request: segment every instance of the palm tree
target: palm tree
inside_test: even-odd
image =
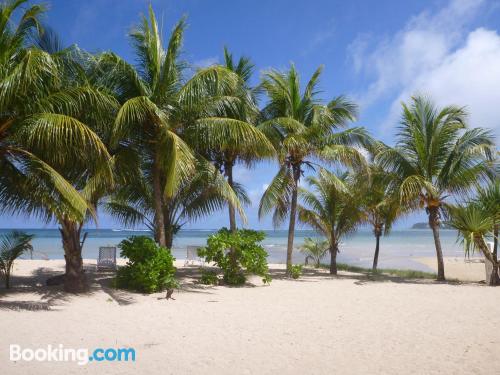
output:
[[[232,199],[233,191],[221,174],[216,171],[211,165],[206,162],[200,161],[194,174],[187,179],[183,180],[169,200],[165,202],[164,213],[164,221],[166,241],[166,247],[171,249],[174,237],[185,224],[196,220],[211,213],[223,208],[226,203]],[[154,214],[153,195],[151,187],[144,175],[137,175],[127,183],[122,185],[105,205],[105,209],[127,227],[140,225],[144,225],[152,231],[156,237],[154,222]],[[241,215],[241,206],[236,206]]]
[[[310,191],[300,188],[299,195],[304,204],[298,206],[298,215],[299,221],[310,226],[319,233],[327,238],[331,257],[330,268],[330,273],[336,275],[337,273],[337,257],[341,240],[347,235],[355,231],[357,227],[363,220],[363,214],[359,202],[352,193],[354,187],[351,183],[351,179],[348,173],[343,173],[338,176],[322,168],[318,173],[318,177],[308,177],[307,181],[314,191]]]
[[[0,237],[0,274],[3,274],[5,281],[5,287],[10,289],[10,277],[15,260],[28,251],[33,251],[31,241],[34,236],[18,231],[13,231]]]
[[[483,209],[478,203],[470,203],[466,205],[460,205],[450,208],[450,218],[449,225],[458,230],[459,234],[464,244],[467,255],[477,250],[483,253],[486,259],[492,263],[493,268],[489,280],[487,280],[488,285],[499,285],[500,282],[498,274],[499,266],[497,259],[493,257],[486,243],[486,237],[491,236],[494,220],[488,211]]]
[[[86,105],[79,100],[85,95],[93,96],[85,87],[72,87],[64,91],[58,79],[62,62],[44,51],[36,48],[24,48],[32,38],[39,37],[43,30],[38,19],[44,10],[44,6],[36,5],[28,7],[20,16],[17,26],[13,20],[15,12],[20,9],[26,1],[20,0],[0,3],[0,171],[0,208],[7,212],[19,212],[21,206],[12,203],[19,199],[17,188],[26,178],[36,178],[39,182],[37,189],[56,190],[61,199],[71,203],[74,209],[84,212],[86,204],[75,190],[53,167],[48,161],[47,153],[52,153],[51,157],[71,160],[80,151],[70,146],[74,144],[92,145],[92,137],[70,116],[62,116],[59,111],[63,105],[74,106],[78,103]],[[88,147],[84,152],[90,152],[93,147]],[[32,146],[35,142],[38,146],[36,151]]]
[[[299,181],[306,168],[313,167],[316,161],[360,166],[365,164],[364,156],[354,146],[366,145],[369,139],[363,128],[353,128],[337,132],[334,131],[354,119],[357,107],[341,95],[324,105],[318,98],[318,80],[323,67],[317,69],[301,93],[299,74],[293,65],[286,73],[273,70],[265,73],[262,86],[269,98],[269,102],[262,111],[263,122],[258,126],[272,142],[277,150],[280,169],[261,199],[259,210],[259,218],[274,210],[273,223],[278,226],[289,216],[287,251],[287,273],[291,271]]]
[[[300,249],[301,252],[306,256],[305,260],[306,266],[310,260],[314,263],[315,268],[320,268],[321,261],[329,250],[329,244],[327,240],[320,238],[311,238],[307,237],[309,238],[305,238],[304,242]]]
[[[493,241],[494,244],[493,249],[493,256],[496,261],[498,261],[498,246],[500,223],[500,180],[497,175],[494,181],[486,186],[479,189],[475,201],[481,208],[485,212],[489,214],[492,219],[493,231],[492,229]]]
[[[60,49],[59,43],[48,43],[50,36],[47,30],[41,30],[36,19],[40,9],[36,9],[21,18],[26,24],[25,38],[35,26],[39,32],[33,36],[36,47],[10,49],[10,58],[2,64],[0,74],[0,169],[0,207],[3,212],[22,213],[41,217],[48,221],[55,220],[60,224],[66,263],[65,290],[78,293],[86,288],[81,255],[82,242],[80,238],[81,225],[89,214],[95,215],[96,192],[102,191],[112,178],[110,156],[98,133],[104,133],[117,102],[104,91],[92,85],[87,77],[88,55],[74,47]],[[5,35],[9,34],[4,25],[2,40],[6,40]],[[16,39],[15,45],[27,45],[27,39],[22,43]],[[21,5],[24,1],[18,1],[11,4]]]
[[[238,80],[237,76],[223,68],[216,66],[200,70],[188,82],[183,82],[183,64],[179,58],[185,24],[185,20],[181,19],[173,29],[165,51],[152,7],[149,6],[149,18],[143,17],[141,22],[130,34],[138,62],[135,67],[112,53],[106,53],[100,56],[100,65],[103,72],[103,84],[113,91],[122,105],[116,118],[112,142],[113,148],[126,148],[137,152],[141,160],[141,166],[152,186],[156,241],[162,246],[166,246],[165,221],[165,208],[183,179],[188,178],[195,170],[196,158],[189,146],[182,138],[185,128],[203,116],[209,117],[213,110],[229,100],[218,94]],[[237,199],[233,194],[231,201],[234,205],[238,204]]]
[[[359,173],[354,176],[354,186],[356,186],[356,197],[360,200],[365,219],[372,227],[376,242],[372,269],[376,272],[380,249],[380,236],[389,234],[393,224],[402,213],[402,208],[399,203],[399,197],[395,193],[394,184],[396,178],[385,172],[374,164],[370,164],[369,173]]]
[[[376,162],[387,171],[397,176],[402,181],[399,187],[401,204],[412,208],[425,207],[434,238],[438,267],[438,280],[445,280],[443,257],[439,233],[440,219],[445,214],[447,197],[451,194],[459,197],[464,196],[471,187],[477,187],[489,174],[488,160],[491,160],[494,145],[493,137],[490,133],[479,128],[467,129],[465,109],[454,106],[449,106],[439,109],[426,97],[413,97],[409,105],[403,103],[403,113],[395,148],[387,147],[377,155]]]
[[[197,151],[214,164],[218,170],[225,175],[229,184],[233,188],[237,187],[233,177],[233,170],[235,165],[242,163],[247,167],[251,167],[258,161],[275,157],[274,147],[264,134],[255,126],[259,114],[256,96],[256,89],[252,88],[249,81],[252,75],[254,67],[249,58],[241,57],[236,64],[231,53],[225,47],[224,52],[224,67],[235,74],[238,78],[233,86],[228,86],[221,95],[231,98],[215,110],[212,117],[203,118],[197,121],[195,125],[187,128],[186,135]],[[236,223],[235,208],[233,204],[228,203],[230,231],[236,231]]]

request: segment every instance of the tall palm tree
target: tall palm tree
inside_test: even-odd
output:
[[[397,179],[388,173],[384,172],[381,168],[374,164],[370,164],[369,173],[358,173],[352,178],[355,180],[354,185],[356,188],[356,199],[360,200],[362,209],[366,222],[371,225],[376,242],[372,268],[375,272],[377,268],[380,249],[380,236],[389,234],[393,224],[403,212],[403,208],[400,204],[396,189],[394,189],[394,184]]]
[[[355,146],[365,145],[369,139],[364,129],[356,127],[336,132],[338,128],[345,126],[347,122],[355,118],[357,106],[341,95],[325,104],[319,99],[317,86],[322,67],[316,70],[302,92],[298,73],[293,64],[287,72],[272,70],[264,74],[262,86],[270,100],[262,112],[263,122],[258,126],[272,142],[277,150],[280,169],[261,199],[259,210],[259,218],[274,210],[273,223],[278,226],[289,216],[287,251],[287,273],[291,271],[293,246],[296,218],[299,180],[307,168],[313,167],[318,162],[363,166],[366,160]]]
[[[412,208],[425,207],[434,238],[438,267],[438,280],[445,280],[443,257],[439,233],[440,220],[446,209],[446,198],[451,194],[462,198],[471,187],[477,187],[486,179],[490,171],[488,163],[491,158],[494,145],[492,134],[479,128],[467,129],[465,108],[453,106],[439,108],[426,97],[412,97],[410,104],[403,104],[403,112],[395,147],[391,148],[387,147],[377,155],[376,160],[382,168],[398,176],[402,181],[399,187],[400,202]]]
[[[259,113],[256,96],[256,90],[250,86],[250,79],[253,73],[254,66],[249,59],[243,56],[236,62],[226,47],[224,53],[224,67],[235,74],[238,78],[233,86],[229,86],[221,94],[232,99],[227,101],[216,109],[212,116],[200,119],[194,125],[187,128],[186,137],[203,156],[210,161],[225,175],[230,186],[236,189],[236,183],[233,176],[234,166],[241,162],[247,167],[251,167],[258,161],[275,156],[275,151],[273,146],[264,134],[255,126]],[[228,203],[229,225],[231,231],[236,231],[236,218],[234,204]]]
[[[106,53],[100,56],[101,69],[105,72],[103,84],[111,88],[122,105],[116,118],[112,142],[113,148],[126,147],[139,153],[145,173],[152,186],[155,230],[157,242],[162,246],[166,246],[165,221],[165,208],[183,179],[188,178],[195,170],[196,158],[191,149],[182,138],[185,128],[193,123],[201,117],[209,117],[213,111],[228,100],[225,96],[219,94],[238,80],[237,76],[223,68],[216,66],[200,70],[188,82],[183,82],[183,64],[179,59],[186,20],[181,19],[173,29],[165,50],[154,13],[150,5],[148,17],[143,17],[141,22],[130,34],[137,61],[137,66],[131,65],[113,53]],[[233,195],[230,201],[237,206],[237,198]]]
[[[486,259],[490,261],[493,267],[490,279],[485,281],[490,285],[500,285],[500,281],[498,273],[499,267],[498,261],[492,254],[488,248],[486,241],[487,237],[492,235],[492,231],[494,219],[488,211],[483,209],[478,203],[470,203],[466,205],[460,205],[450,208],[450,216],[449,225],[453,228],[457,229],[462,240],[465,246],[465,250],[467,254],[474,251],[478,251],[482,252]]]
[[[364,217],[359,201],[352,193],[354,187],[351,183],[351,179],[348,173],[343,173],[338,176],[324,169],[320,169],[317,177],[308,177],[307,180],[313,191],[310,191],[300,188],[299,195],[304,204],[298,206],[298,215],[299,221],[310,226],[328,239],[331,258],[330,265],[330,273],[336,275],[337,273],[337,257],[341,240],[347,235],[355,231],[358,225],[363,221]]]

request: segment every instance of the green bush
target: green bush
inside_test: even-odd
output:
[[[264,283],[269,283],[271,279],[269,275],[267,260],[267,253],[263,247],[259,244],[265,237],[264,232],[243,229],[232,232],[225,227],[208,238],[207,242],[207,246],[198,250],[198,255],[204,258],[208,262],[213,262],[223,271],[223,281],[228,284],[233,285],[240,285],[245,283],[247,274],[254,274],[262,277]]]
[[[298,279],[302,274],[302,270],[303,266],[301,265],[292,265],[290,272],[291,275],[293,279]]]
[[[121,250],[121,256],[128,258],[127,265],[118,269],[116,281],[116,286],[120,288],[129,289],[141,292],[150,293],[156,292],[176,286],[177,284],[174,278],[175,270],[173,263],[175,260],[169,250],[163,247],[159,247],[151,238],[144,236],[135,236],[124,240],[118,245]]]
[[[218,277],[217,272],[213,271],[202,270],[202,274],[200,279],[200,283],[206,285],[218,285],[219,280]]]

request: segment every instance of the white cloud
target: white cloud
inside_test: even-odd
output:
[[[372,106],[382,99],[392,102],[388,115],[381,125],[382,130],[397,123],[400,111],[400,101],[406,101],[413,93],[422,93],[430,96],[440,105],[454,104],[466,106],[471,116],[470,121],[472,125],[493,128],[500,136],[500,35],[495,31],[478,28],[470,31],[470,25],[487,4],[484,0],[451,0],[446,7],[433,13],[425,11],[409,20],[404,28],[391,37],[375,42],[373,36],[361,35],[351,45],[349,50],[355,71],[374,77],[366,92],[358,97],[363,108]],[[376,45],[373,49],[369,50],[369,45]]]

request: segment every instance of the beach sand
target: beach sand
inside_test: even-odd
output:
[[[109,287],[112,273],[94,274],[90,261],[86,262],[92,290],[86,295],[72,296],[62,293],[60,287],[43,287],[42,282],[52,273],[63,268],[63,261],[26,261],[16,262],[12,291],[7,294],[0,288],[0,374],[216,374],[500,374],[500,288],[494,288],[475,283],[441,283],[384,277],[371,280],[364,275],[341,273],[339,277],[331,277],[323,270],[308,269],[300,280],[283,280],[283,265],[271,265],[273,280],[270,286],[263,286],[257,278],[251,280],[254,285],[239,288],[202,286],[192,282],[198,271],[195,267],[178,267],[182,290],[174,292],[175,300],[164,300],[164,293],[145,295],[116,290]],[[72,362],[10,362],[8,356],[9,344],[20,344],[24,349],[63,344],[66,348],[131,347],[136,351],[136,362],[92,362],[82,367]]]
[[[445,275],[447,279],[454,279],[462,281],[479,282],[485,282],[485,267],[484,260],[481,258],[476,256],[469,259],[462,257],[444,257]],[[435,272],[437,272],[437,261],[435,257],[424,257],[422,258],[415,258],[414,260],[423,264],[430,268]]]

